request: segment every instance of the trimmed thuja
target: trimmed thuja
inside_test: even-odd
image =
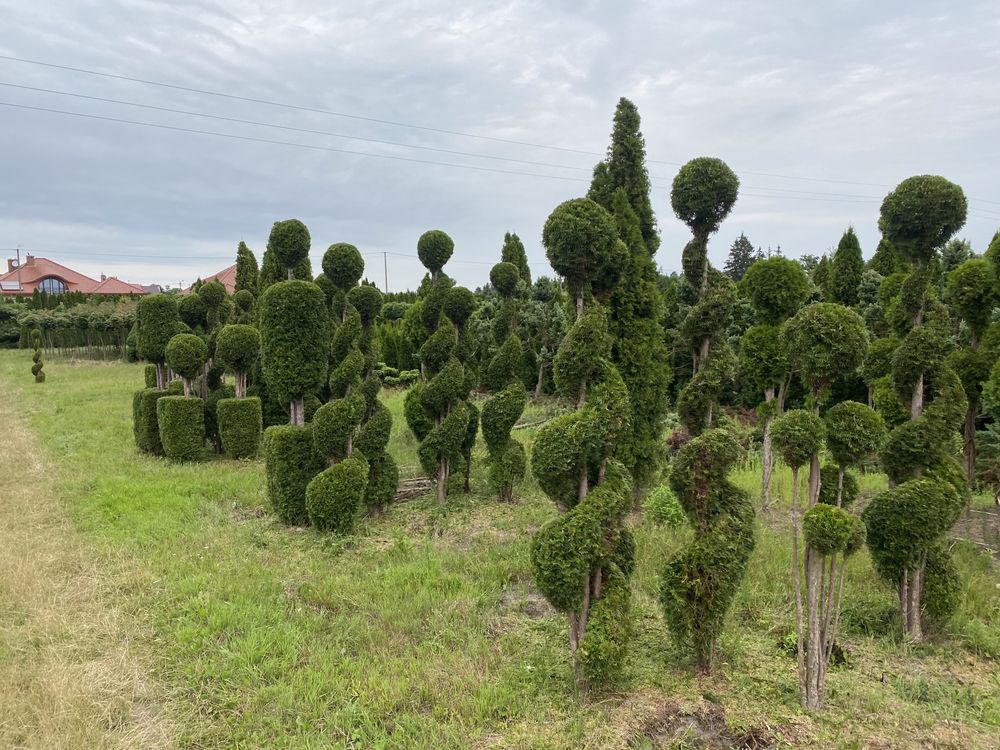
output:
[[[176,298],[172,296],[161,294],[145,296],[139,302],[136,309],[137,332],[136,339],[136,350],[139,357],[156,366],[156,387],[162,389],[167,387],[167,369],[165,361],[165,353],[168,342],[178,331],[180,320]]]
[[[471,387],[463,362],[469,352],[468,333],[464,329],[475,302],[468,290],[453,287],[453,281],[441,270],[453,253],[454,245],[450,237],[440,230],[429,230],[418,239],[418,256],[430,273],[430,280],[419,311],[423,325],[429,334],[418,352],[425,382],[412,388],[406,396],[405,413],[408,424],[420,443],[418,454],[424,472],[435,481],[437,498],[441,504],[446,500],[450,472],[464,463],[468,468],[472,442],[469,438],[473,422],[478,426],[478,413],[467,400]]]
[[[259,397],[246,397],[248,377],[259,359],[260,347],[260,335],[255,327],[243,324],[231,324],[225,326],[219,331],[216,343],[215,359],[229,372],[233,373],[235,383],[234,398],[222,398],[217,402],[216,415],[219,436],[226,455],[237,460],[256,457],[260,443],[262,427],[262,405]]]
[[[868,530],[868,544],[877,572],[897,589],[905,634],[913,641],[923,640],[925,618],[948,614],[947,601],[956,584],[947,555],[938,544],[960,515],[966,479],[949,446],[952,433],[960,427],[969,405],[959,377],[945,362],[950,345],[947,315],[936,299],[931,283],[932,267],[940,249],[964,224],[968,206],[962,188],[938,176],[917,176],[905,180],[883,200],[879,225],[886,238],[914,268],[899,291],[898,314],[910,327],[893,358],[891,379],[898,398],[909,405],[910,420],[892,429],[883,453],[883,464],[890,481],[890,489],[875,497],[862,514]]]
[[[501,297],[500,310],[495,323],[494,337],[500,347],[488,365],[485,381],[488,389],[494,394],[483,406],[481,418],[483,433],[489,452],[489,482],[501,501],[508,502],[512,500],[514,486],[523,478],[526,468],[525,452],[521,443],[511,437],[511,430],[526,406],[527,394],[519,372],[523,354],[519,339],[516,335],[516,293],[520,279],[518,267],[506,261],[493,266],[490,274],[491,282]]]
[[[591,298],[592,282],[616,255],[617,233],[611,216],[590,199],[575,199],[559,205],[547,220],[542,237],[553,268],[565,278],[576,301],[577,319],[556,354],[554,372],[558,393],[574,402],[577,410],[554,419],[539,430],[532,451],[532,471],[542,490],[554,501],[561,514],[543,526],[532,539],[531,562],[536,584],[550,603],[568,616],[570,647],[576,684],[583,689],[612,682],[620,673],[630,635],[630,594],[628,580],[634,568],[634,541],[622,521],[629,506],[630,478],[624,466],[612,456],[616,443],[629,430],[630,410],[627,390],[618,371],[609,361],[611,344],[604,309]]]
[[[41,383],[45,382],[45,374],[43,370],[44,363],[42,357],[42,337],[40,329],[36,328],[31,331],[31,340],[34,351],[32,357],[33,363],[31,370],[36,383]]]
[[[165,360],[170,369],[182,378],[184,395],[160,398],[155,403],[160,440],[165,456],[176,461],[191,461],[205,458],[205,401],[199,397],[190,395],[193,381],[202,371],[208,357],[207,344],[200,338],[192,334],[177,334],[170,339],[165,350]]]
[[[838,493],[834,495],[835,504],[816,509],[820,501],[821,478],[820,453],[826,436],[840,470],[876,450],[884,433],[880,418],[867,406],[850,402],[833,407],[827,423],[819,419],[819,405],[828,397],[834,381],[853,376],[866,356],[868,341],[863,319],[854,310],[834,303],[819,303],[803,308],[783,325],[782,336],[792,369],[806,387],[814,411],[794,410],[774,421],[774,443],[793,471],[792,535],[793,539],[793,587],[795,592],[800,699],[806,710],[819,710],[824,700],[826,668],[833,648],[842,589],[835,589],[838,555],[842,572],[847,556],[857,549],[860,531],[855,529],[850,537],[853,543],[839,546],[821,541],[821,536],[807,531],[804,560],[806,600],[803,605],[799,568],[798,541],[799,526],[798,468],[809,462],[809,490],[803,524],[813,528],[861,526],[859,521],[842,509],[843,481],[838,479]]]
[[[278,402],[288,406],[290,426],[268,428],[263,443],[270,501],[278,515],[287,523],[303,523],[306,518],[306,487],[319,468],[313,452],[312,425],[306,425],[306,402],[312,403],[326,382],[329,358],[331,323],[325,297],[321,289],[313,283],[300,280],[286,280],[270,284],[262,294],[258,308],[261,343],[261,369],[268,396]],[[273,261],[283,266],[286,276],[308,258],[309,236],[301,222],[291,220],[274,224],[268,245]]]

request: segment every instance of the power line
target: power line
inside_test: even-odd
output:
[[[0,55],[0,59],[65,71],[198,94],[286,109],[338,117],[392,126],[539,149],[545,149],[604,158],[604,153],[582,149],[542,144],[397,121],[307,106],[192,87],[95,70],[8,55]],[[890,184],[826,178],[810,177],[749,170],[735,170],[744,174],[779,179],[886,188],[895,187]],[[682,167],[682,162],[648,159],[648,163]],[[973,199],[985,203],[1000,205],[1000,201]]]

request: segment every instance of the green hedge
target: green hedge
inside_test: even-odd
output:
[[[351,533],[362,506],[369,473],[368,463],[359,453],[355,453],[339,463],[329,467],[315,476],[309,484],[306,491],[306,505],[310,521],[317,530],[344,534]]]
[[[157,414],[157,400],[162,397],[168,395],[168,391],[151,388],[147,388],[136,392],[133,398],[133,432],[136,446],[141,452],[159,455],[163,455],[163,449],[159,433]]]
[[[202,460],[205,456],[204,402],[201,398],[189,396],[165,396],[156,401],[156,410],[161,442],[165,456],[175,461],[193,461]]]
[[[283,425],[270,427],[264,432],[263,447],[269,500],[274,511],[286,524],[303,525],[309,520],[306,510],[306,486],[323,467],[315,452],[311,423],[303,426]]]
[[[218,401],[216,415],[224,452],[229,458],[240,459],[253,458],[257,456],[262,432],[262,409],[261,400],[255,397],[241,399],[229,398]]]
[[[156,380],[156,366],[153,364],[146,364],[144,367],[144,380],[146,388],[156,388],[157,383]]]

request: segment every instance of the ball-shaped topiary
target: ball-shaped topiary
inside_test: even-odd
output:
[[[308,258],[311,245],[311,238],[307,227],[300,221],[295,218],[276,222],[272,226],[267,245],[267,250],[277,262],[279,266],[290,274],[298,265]]]
[[[753,306],[760,320],[766,323],[777,324],[792,316],[809,298],[812,286],[805,271],[800,263],[780,256],[776,256],[752,263],[741,281],[748,291]]]
[[[518,268],[513,263],[501,262],[492,267],[490,273],[490,282],[502,297],[510,297],[515,294],[520,278]]]
[[[855,465],[876,454],[882,446],[886,438],[885,420],[868,405],[848,400],[832,406],[825,415],[827,445],[836,462],[842,467]]]
[[[865,359],[868,347],[868,335],[864,321],[857,312],[841,305],[830,303],[817,303],[803,308],[785,323],[782,334],[787,344],[791,363],[814,398],[819,398],[836,379],[853,374]]]
[[[883,200],[880,213],[879,227],[888,242],[908,260],[919,266],[924,265],[931,261],[936,250],[965,224],[968,206],[967,200],[961,187],[939,176],[923,175],[906,178]]]
[[[254,294],[247,289],[239,289],[234,295],[233,299],[238,309],[243,313],[249,313],[253,307],[255,299]]]
[[[181,320],[193,329],[200,326],[204,328],[207,318],[207,307],[202,297],[198,294],[188,294],[180,298],[178,305],[178,312]]]
[[[176,328],[179,321],[178,304],[175,297],[162,294],[155,294],[141,298],[136,309],[136,318],[138,325],[136,345],[136,351],[139,357],[157,365],[158,369],[158,385],[161,389],[166,386],[166,373],[163,367],[167,343],[177,332]]]
[[[166,363],[173,371],[187,381],[194,379],[200,374],[208,358],[208,347],[204,340],[196,335],[184,333],[173,336],[168,343],[165,352]]]
[[[348,294],[348,303],[355,308],[358,312],[362,326],[368,326],[375,322],[382,308],[383,302],[383,296],[380,290],[373,286],[365,284],[352,288]]]
[[[364,271],[364,261],[356,246],[346,243],[337,243],[329,246],[322,259],[322,267],[323,273],[339,291],[346,292],[357,284]]]
[[[418,257],[423,265],[434,277],[440,272],[451,257],[454,251],[454,243],[451,237],[441,230],[428,230],[418,239],[417,246]]]
[[[262,431],[262,405],[259,397],[227,399],[219,400],[216,409],[218,429],[224,451],[227,456],[234,459],[251,459],[257,456],[260,444]]]
[[[688,226],[696,237],[706,237],[716,231],[737,200],[739,188],[739,178],[720,158],[700,157],[691,160],[683,166],[673,180],[671,195],[671,204],[676,216]]]
[[[349,533],[353,528],[358,513],[361,509],[368,478],[369,468],[367,461],[360,453],[355,453],[340,462],[322,471],[310,481],[306,490],[306,507],[311,524],[318,530],[342,534]]]
[[[215,360],[228,371],[236,374],[236,395],[238,399],[245,395],[246,387],[246,377],[256,364],[260,355],[261,340],[259,331],[256,327],[244,324],[230,324],[225,326],[220,330],[216,339]]]
[[[448,290],[444,300],[442,311],[447,318],[454,324],[457,329],[462,329],[476,309],[477,301],[475,295],[466,287],[455,286]]]
[[[566,280],[577,299],[578,313],[582,306],[582,297],[598,274],[605,271],[610,259],[615,256],[619,239],[614,219],[608,211],[592,200],[585,198],[567,200],[555,208],[547,219],[543,229],[542,241],[552,268]]]
[[[826,434],[825,424],[819,416],[810,410],[797,409],[788,411],[774,420],[771,430],[772,438],[776,449],[787,465],[795,471],[810,462],[813,455],[818,453],[822,447]]]
[[[201,286],[197,293],[198,297],[202,300],[207,310],[217,310],[223,303],[227,296],[225,286],[217,279],[213,279]]]
[[[197,461],[205,458],[205,417],[204,402],[201,398],[189,396],[164,396],[156,400],[157,420],[160,438],[164,453],[170,459],[176,461]]]
[[[851,541],[857,534],[857,526],[861,524],[859,519],[841,508],[819,502],[808,510],[803,517],[803,530],[805,541],[808,547],[823,556],[835,555],[845,551]]]
[[[975,344],[989,326],[992,310],[996,300],[996,290],[997,280],[993,264],[985,258],[976,258],[965,261],[948,275],[947,288],[947,296],[949,303],[962,320],[969,326]]]

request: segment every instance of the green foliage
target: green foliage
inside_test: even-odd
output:
[[[417,244],[418,257],[426,269],[436,276],[442,269],[454,252],[454,242],[446,233],[440,230],[430,230],[421,235]]]
[[[526,468],[526,460],[523,446],[510,435],[512,428],[520,417],[527,403],[527,395],[524,387],[520,380],[516,380],[492,396],[483,406],[481,420],[483,433],[489,452],[490,484],[503,500],[510,500],[512,496],[513,486],[523,478]],[[517,339],[509,336],[508,341]]]
[[[359,453],[355,453],[340,462],[323,470],[310,481],[306,489],[306,507],[311,524],[319,531],[327,531],[339,534],[347,534],[352,531],[363,503],[369,470],[368,461]]]
[[[843,509],[830,504],[818,503],[805,512],[803,519],[803,531],[806,545],[822,556],[835,555],[846,551],[850,541],[857,533],[856,528],[861,525],[860,519]]]
[[[157,418],[157,400],[167,395],[167,391],[149,387],[135,393],[133,399],[133,431],[136,447],[142,452],[157,455],[162,455],[163,451]]]
[[[524,246],[517,234],[507,232],[505,234],[501,257],[502,262],[512,264],[517,268],[519,277],[522,284],[525,289],[530,288],[532,284],[531,274]]]
[[[946,625],[958,609],[961,602],[963,585],[952,554],[946,542],[940,541],[928,549],[925,562],[922,604],[922,612],[925,623],[933,628],[940,628]]]
[[[258,291],[258,277],[259,271],[257,261],[253,253],[245,243],[241,240],[238,246],[236,261],[236,270],[234,287],[237,295],[244,290],[255,298]]]
[[[837,403],[826,412],[825,418],[827,446],[837,463],[843,467],[855,465],[878,453],[886,439],[886,430],[883,418],[870,407],[865,404],[849,400]]]
[[[591,380],[605,366],[604,362],[610,355],[611,340],[608,334],[606,313],[597,306],[590,306],[572,327],[565,337],[554,359],[553,366],[556,386],[560,394],[574,400],[578,397],[584,384]]]
[[[738,282],[744,278],[747,272],[754,264],[763,261],[762,253],[754,247],[745,234],[741,233],[740,237],[734,241],[730,249],[724,269],[725,274],[735,282]]]
[[[961,187],[938,176],[923,175],[904,179],[884,200],[881,207],[879,227],[887,241],[907,259],[917,265],[924,265],[932,259],[934,252],[965,224],[968,204]]]
[[[285,270],[294,269],[307,259],[311,245],[311,238],[308,230],[302,222],[296,219],[275,222],[272,227],[267,244],[267,250],[280,269]],[[278,277],[284,278],[284,273]]]
[[[778,388],[785,379],[789,368],[788,354],[778,326],[769,324],[761,324],[749,328],[740,340],[739,371],[742,380],[759,393],[769,388]]]
[[[832,264],[828,256],[824,255],[820,260],[812,273],[812,281],[815,287],[819,290],[821,299],[829,301],[833,298],[832,287]]]
[[[270,395],[281,402],[287,403],[318,391],[326,379],[329,350],[330,320],[322,291],[312,282],[293,280],[274,283],[264,293],[259,304],[262,367]]]
[[[322,468],[322,463],[315,453],[311,425],[307,424],[303,426],[293,425],[270,426],[264,433],[263,449],[269,501],[274,512],[284,523],[292,525],[304,525],[308,519],[306,508],[306,489],[311,480]]]
[[[567,200],[555,208],[547,219],[543,229],[542,241],[552,268],[565,279],[574,295],[582,295],[589,290],[591,284],[599,275],[610,272],[609,265],[616,258],[618,235],[615,223],[610,213],[592,200],[585,198]]]
[[[776,418],[771,426],[771,437],[776,451],[780,454],[787,465],[793,469],[798,468],[808,463],[813,455],[819,452],[826,436],[826,426],[822,419],[811,410],[798,409],[788,411]]]
[[[985,257],[966,261],[948,274],[948,283],[947,294],[950,305],[959,316],[969,327],[977,340],[989,326],[992,309],[996,301],[996,277],[993,266]]]
[[[197,295],[203,302],[207,311],[217,311],[226,299],[227,294],[224,285],[217,279],[213,279],[203,284],[197,291]]]
[[[832,301],[847,306],[855,306],[859,300],[858,293],[862,275],[864,271],[864,263],[861,248],[853,227],[849,227],[842,237],[832,259],[830,282],[832,294]]]
[[[239,373],[245,373],[250,372],[260,356],[261,340],[259,330],[253,326],[244,324],[230,324],[225,326],[220,330],[216,339],[215,353],[214,358],[230,372]]]
[[[694,537],[690,544],[669,559],[662,573],[660,593],[666,624],[677,640],[693,649],[699,668],[711,668],[716,640],[722,629],[726,614],[743,579],[754,544],[754,511],[748,495],[727,480],[727,473],[742,451],[731,433],[723,429],[709,429],[680,448],[671,467],[670,484],[694,530]]]
[[[837,499],[838,476],[841,469],[837,464],[824,463],[821,468],[820,488],[818,502],[836,506]],[[847,508],[857,500],[860,490],[857,478],[853,472],[844,470],[841,498],[841,506]]]
[[[187,325],[193,329],[206,326],[208,309],[200,294],[193,293],[182,296],[178,304],[178,313],[181,320]]]
[[[136,319],[138,323],[136,350],[139,357],[153,363],[163,363],[168,342],[174,336],[179,318],[177,301],[174,297],[162,294],[145,296],[139,301],[136,311]]]
[[[897,273],[903,273],[907,271],[907,263],[891,244],[886,239],[882,238],[879,243],[873,256],[867,263],[867,268],[875,271],[885,278]]]
[[[163,396],[156,400],[156,408],[160,439],[164,453],[170,459],[176,461],[197,461],[205,458],[205,425],[204,402],[200,398],[188,396]]]
[[[348,456],[348,440],[353,437],[364,416],[365,406],[363,395],[357,390],[344,398],[338,398],[320,406],[312,417],[314,443],[317,455],[339,462]]]
[[[782,334],[788,348],[790,363],[814,397],[818,397],[836,380],[853,374],[864,360],[868,347],[867,331],[863,320],[858,313],[844,306],[830,303],[819,303],[803,308],[785,323]]]
[[[660,485],[652,490],[646,498],[643,506],[645,515],[656,524],[672,528],[680,527],[686,520],[685,513],[673,492],[668,485]]]
[[[443,314],[461,331],[475,310],[477,302],[474,294],[465,287],[454,286],[447,291],[442,309]]]
[[[811,283],[800,263],[778,256],[754,262],[747,271],[743,281],[758,317],[764,323],[778,324],[790,317],[805,303],[811,293]]]
[[[216,416],[219,433],[224,451],[227,456],[234,459],[251,459],[257,456],[262,434],[262,405],[259,397],[241,398],[242,399],[228,398],[219,400],[216,409]]]
[[[369,326],[375,322],[382,308],[383,296],[378,288],[366,284],[354,287],[348,292],[347,301],[358,312],[362,326]]]
[[[329,246],[322,259],[322,267],[323,273],[338,290],[345,293],[358,283],[364,271],[364,261],[358,249],[353,245],[346,243],[337,243]]]
[[[512,297],[517,290],[520,279],[518,268],[513,263],[502,262],[493,266],[490,271],[490,282],[502,297]]]
[[[861,377],[870,388],[876,381],[891,374],[893,357],[896,350],[899,346],[900,340],[895,337],[885,337],[872,341],[860,370]]]
[[[146,388],[156,388],[156,365],[148,364],[144,366],[144,384]]]
[[[715,158],[701,157],[690,161],[682,167],[674,179],[671,194],[671,204],[676,216],[688,226],[696,238],[703,238],[715,232],[735,204],[739,188],[739,179],[723,161]]]
[[[224,452],[217,416],[219,401],[226,399],[235,398],[235,388],[230,385],[224,385],[220,382],[212,385],[204,403],[205,419],[205,435],[215,452],[220,453]]]
[[[177,334],[170,339],[165,350],[165,359],[169,368],[186,380],[192,380],[200,374],[208,358],[208,349],[204,340],[192,334]]]

